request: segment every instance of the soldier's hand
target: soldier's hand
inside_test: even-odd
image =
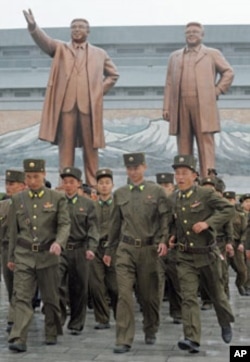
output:
[[[209,228],[209,225],[205,222],[199,222],[195,224],[194,224],[192,228],[193,231],[197,234],[201,233],[204,229],[205,230]]]
[[[168,252],[167,245],[164,243],[159,243],[157,250],[159,257],[162,256],[168,255],[167,254],[167,250]]]
[[[229,257],[233,257],[234,255],[234,249],[232,245],[233,244],[227,243],[229,244],[226,244],[225,248],[226,252],[229,256]]]
[[[162,117],[164,120],[169,121],[169,115],[168,111],[163,110]]]
[[[104,264],[109,267],[110,267],[111,263],[111,256],[107,255],[104,255],[102,261],[103,259]]]
[[[51,246],[49,250],[49,252],[58,256],[61,254],[61,247],[59,243],[55,242],[51,245]]]
[[[237,248],[238,251],[243,252],[244,252],[245,248],[244,250],[244,244],[240,243]]]
[[[169,246],[170,249],[174,249],[176,245],[175,241],[175,237],[176,236],[172,235],[169,240],[168,242]]]
[[[36,22],[33,14],[31,10],[32,9],[28,9],[28,11],[24,10],[23,11],[24,16],[26,20],[30,31],[34,30],[36,25]]]
[[[86,253],[86,259],[89,260],[93,260],[95,257],[94,251],[93,253],[91,250],[87,250]]]
[[[250,260],[250,250],[246,250],[246,256],[247,260]]]
[[[8,269],[12,271],[14,271],[15,267],[15,263],[13,262],[8,262],[7,265]]]

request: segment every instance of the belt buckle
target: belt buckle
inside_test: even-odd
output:
[[[140,239],[135,239],[135,247],[141,247],[142,243],[142,240]]]
[[[184,252],[186,249],[186,248],[185,244],[179,243],[178,245],[179,251],[180,251]]]
[[[67,246],[67,250],[74,250],[73,244],[68,244]]]
[[[36,244],[33,243],[31,247],[32,252],[38,252],[39,250],[39,244],[36,243]]]

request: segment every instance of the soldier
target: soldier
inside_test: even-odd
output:
[[[25,176],[24,172],[17,170],[8,169],[5,173],[5,181],[6,195],[6,199],[0,202],[0,232],[1,252],[2,264],[4,281],[7,289],[9,302],[9,306],[8,319],[6,331],[9,333],[13,324],[13,306],[12,302],[13,286],[13,272],[7,267],[8,259],[9,238],[8,229],[8,215],[11,203],[11,197],[15,194],[25,189]]]
[[[44,305],[43,307],[45,315],[45,343],[49,345],[57,344],[57,335],[62,333],[58,291],[59,285],[58,273],[59,257],[62,248],[66,245],[66,241],[70,230],[70,221],[68,213],[66,201],[64,195],[53,190],[48,189],[44,185],[45,169],[45,161],[40,159],[27,159],[23,161],[26,184],[29,189],[12,196],[12,203],[10,211],[10,217],[9,258],[8,267],[14,271],[14,293],[15,297],[14,314],[14,323],[9,338],[9,349],[14,351],[23,352],[27,349],[26,343],[28,330],[33,314],[32,301],[37,285],[38,285]]]
[[[250,247],[250,193],[246,193],[242,195],[239,200],[241,204],[241,206],[245,213],[248,221],[247,225],[246,236],[246,257],[247,275],[247,279],[245,285],[245,290],[247,295],[250,295],[250,251],[249,253]]]
[[[233,227],[231,219],[230,222],[226,222],[220,225],[217,230],[216,237],[217,245],[220,250],[220,254],[222,270],[222,278],[225,292],[229,299],[230,294],[229,289],[229,283],[228,260],[233,257],[234,253],[233,245]],[[215,192],[221,197],[223,196],[222,191],[225,186],[221,179],[209,176],[201,179],[201,186],[206,187],[211,189]],[[203,284],[205,282],[201,275],[201,284],[200,291],[202,302],[201,310],[208,310],[212,309],[212,303],[206,290]]]
[[[64,324],[66,317],[67,295],[64,289],[67,282],[67,286],[70,308],[70,319],[67,326],[72,335],[79,335],[83,329],[85,324],[88,295],[89,261],[93,260],[95,256],[95,252],[99,236],[97,228],[97,218],[93,201],[78,194],[78,190],[81,184],[81,179],[82,173],[80,169],[73,167],[65,167],[61,173],[62,183],[68,203],[69,213],[71,221],[71,227],[65,250],[61,253],[60,270],[61,283],[60,286],[60,298],[62,314],[62,323]]]
[[[118,298],[116,320],[116,345],[113,353],[124,353],[130,350],[134,338],[135,328],[133,291],[136,284],[143,315],[143,327],[146,344],[154,344],[156,340],[156,335],[159,325],[159,308],[160,304],[159,277],[159,269],[158,258],[165,255],[167,251],[167,243],[169,232],[169,223],[171,215],[171,207],[163,189],[154,183],[144,181],[144,175],[146,168],[145,157],[143,153],[123,154],[129,183],[114,192],[114,206],[111,214],[109,238],[109,243],[105,251],[104,262],[109,266],[111,261],[111,253],[117,246],[116,259],[116,267],[118,290]]]
[[[179,191],[177,196],[174,210],[176,230],[176,234],[172,236],[169,241],[171,248],[177,247],[177,268],[182,297],[182,316],[184,335],[184,339],[179,341],[178,345],[180,349],[195,353],[199,352],[201,333],[200,313],[197,295],[201,275],[205,281],[204,285],[213,303],[221,329],[222,337],[225,343],[230,343],[232,336],[232,331],[230,323],[235,321],[226,295],[221,282],[221,274],[220,253],[216,245],[215,236],[218,226],[231,218],[233,214],[233,208],[226,200],[220,197],[212,190],[198,186],[194,186],[196,161],[192,155],[177,155],[174,159],[173,167],[175,171],[175,177]]]
[[[169,302],[169,313],[172,318],[174,324],[181,324],[181,295],[179,283],[176,266],[176,249],[170,249],[165,257],[160,258],[160,273],[163,285],[162,288],[163,289],[164,285],[165,277]],[[156,180],[159,185],[163,187],[168,197],[174,202],[175,196],[174,189],[175,191],[174,178],[174,173],[157,173],[156,176]],[[164,289],[161,293],[164,294]]]
[[[244,296],[248,295],[245,289],[244,285],[247,279],[247,269],[245,261],[245,245],[246,239],[247,219],[243,210],[236,203],[236,195],[234,191],[227,191],[222,194],[235,207],[235,214],[232,221],[233,226],[233,230],[234,244],[233,243],[234,250],[234,254],[231,258],[227,258],[229,263],[236,273],[236,279],[235,283],[238,289],[240,295]]]
[[[110,223],[110,215],[113,208],[113,200],[112,196],[113,182],[113,174],[110,169],[104,168],[106,169],[99,169],[96,174],[97,188],[99,195],[99,200],[95,203],[98,221],[98,226],[100,234],[100,237],[95,259],[92,262],[90,266],[90,273],[89,284],[92,300],[95,318],[96,322],[95,329],[100,330],[110,328],[109,318],[110,320],[110,312],[109,301],[115,318],[118,294],[115,267],[115,249],[112,253],[110,266],[106,266],[103,261],[103,258],[108,241],[108,234]]]

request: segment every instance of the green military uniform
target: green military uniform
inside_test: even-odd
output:
[[[71,198],[67,197],[67,202],[71,223],[70,234],[68,238],[65,250],[61,253],[60,268],[60,275],[61,279],[60,288],[60,300],[62,316],[62,322],[64,323],[66,316],[67,296],[69,297],[70,311],[70,319],[66,327],[74,334],[77,334],[83,330],[85,324],[88,295],[89,262],[86,258],[85,254],[88,249],[95,252],[99,237],[97,226],[97,220],[94,203],[93,201],[82,196],[75,195]],[[61,177],[71,176],[79,180],[81,179],[81,171],[73,167],[66,167],[62,172]],[[67,280],[68,291],[68,295],[66,294],[64,288]]]
[[[171,214],[171,207],[164,191],[160,186],[150,182],[144,182],[139,185],[130,184],[116,190],[114,194],[114,207],[111,214],[109,238],[109,245],[105,254],[109,254],[111,250],[117,247],[116,258],[116,267],[118,290],[118,299],[116,319],[116,342],[117,346],[131,346],[134,338],[135,331],[134,308],[133,292],[135,284],[138,289],[139,298],[142,309],[143,317],[143,327],[146,344],[149,337],[154,340],[159,326],[159,308],[160,304],[159,291],[159,269],[157,247],[158,243],[167,243],[169,232],[169,225]],[[124,155],[124,160],[126,167],[140,165],[145,162],[144,155],[140,153],[136,154],[128,154]],[[114,349],[114,352],[119,353],[119,349]],[[121,352],[127,351],[122,348]]]
[[[247,221],[246,240],[245,250],[250,250],[250,212],[246,211],[244,211],[246,215]],[[246,261],[247,271],[247,279],[244,286],[246,291],[246,295],[250,296],[250,260],[247,259]],[[239,202],[240,200],[240,203],[244,202],[244,200],[250,199],[250,193],[246,193],[241,196]]]
[[[176,262],[176,249],[170,249],[165,257],[160,258],[160,281],[162,285],[160,288],[161,290],[160,298],[163,300],[164,290],[167,286],[167,294],[169,302],[169,313],[172,318],[174,323],[177,324],[181,323],[181,295],[179,281],[177,273]],[[156,181],[159,185],[166,184],[174,184],[174,177],[173,173],[156,173]],[[176,196],[175,197],[175,192],[168,196],[173,204]]]
[[[116,310],[118,295],[115,267],[115,249],[112,254],[111,265],[108,267],[104,264],[103,259],[108,240],[108,235],[110,223],[110,217],[113,207],[113,201],[112,197],[105,201],[100,198],[95,202],[98,222],[98,228],[100,235],[100,237],[95,259],[91,262],[90,269],[89,285],[92,298],[94,312],[96,323],[97,321],[96,329],[109,328],[110,310],[109,303],[110,303],[115,319],[116,315]],[[96,181],[103,177],[110,177],[112,180],[112,171],[108,169],[99,169],[96,174]]]
[[[49,252],[50,247],[53,242],[57,242],[64,249],[70,228],[70,221],[67,208],[66,199],[62,193],[43,187],[35,192],[31,190],[26,190],[13,196],[10,214],[11,224],[10,222],[9,261],[15,263],[14,276],[14,291],[15,297],[14,320],[14,324],[9,337],[9,348],[15,350],[20,347],[24,352],[26,343],[29,326],[33,316],[32,299],[35,293],[36,287],[38,285],[44,305],[46,344],[56,343],[56,336],[62,333],[60,313],[58,288],[59,286],[58,273],[59,257]],[[25,172],[44,172],[44,160],[24,160],[24,168]]]
[[[245,257],[244,250],[240,251],[239,248],[240,244],[245,248],[246,237],[247,221],[246,215],[242,209],[239,205],[235,205],[235,214],[232,220],[233,230],[233,238],[234,256],[228,259],[229,263],[236,273],[236,279],[235,283],[237,287],[240,294],[243,295],[247,295],[245,290],[244,285],[247,279],[247,269],[245,261]],[[228,191],[223,194],[225,198],[233,199],[237,198],[235,192],[232,191]]]
[[[9,240],[8,225],[8,216],[11,203],[11,198],[7,198],[0,202],[0,231],[1,253],[2,266],[4,281],[7,289],[9,302],[8,321],[8,330],[13,323],[13,304],[12,300],[13,288],[13,272],[7,267],[8,259]],[[25,178],[24,172],[17,170],[12,170],[8,169],[5,173],[5,181],[13,182],[17,182],[24,183],[24,176]]]
[[[223,224],[232,217],[233,209],[231,205],[224,199],[216,194],[213,190],[204,188],[199,186],[194,186],[184,191],[179,191],[176,198],[175,209],[175,217],[177,246],[177,255],[178,261],[177,268],[182,297],[182,317],[185,340],[179,342],[180,349],[189,349],[196,352],[196,348],[200,343],[201,334],[200,311],[197,295],[200,276],[202,276],[204,281],[204,285],[214,305],[218,321],[222,329],[223,335],[225,327],[230,329],[230,323],[235,320],[221,281],[221,271],[220,254],[215,242],[216,231],[221,224]],[[195,167],[195,162],[192,156],[184,156],[175,156],[173,167],[175,170],[179,167],[190,168],[194,173]],[[202,221],[206,222],[210,227],[204,230],[199,233],[195,233],[192,228],[196,223]]]

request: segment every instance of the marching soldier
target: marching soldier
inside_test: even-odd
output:
[[[60,276],[61,280],[60,287],[60,299],[62,315],[62,323],[65,323],[67,312],[67,295],[64,288],[67,286],[70,308],[70,319],[67,326],[72,335],[78,335],[82,332],[85,323],[88,295],[89,261],[94,259],[99,236],[97,228],[97,220],[94,202],[91,200],[78,194],[78,190],[81,184],[81,179],[82,173],[80,169],[73,167],[65,167],[61,173],[62,183],[67,200],[68,208],[71,221],[71,227],[65,250],[61,253],[60,270]]]
[[[246,215],[248,222],[247,221],[246,240],[246,257],[247,275],[247,279],[245,285],[245,287],[246,295],[250,295],[250,248],[250,193],[246,193],[241,196],[239,200],[241,204],[241,206]]]
[[[229,263],[236,273],[236,279],[235,283],[238,289],[240,295],[248,295],[246,291],[244,286],[247,279],[247,269],[245,261],[245,248],[246,236],[247,220],[246,216],[244,212],[236,203],[236,195],[234,191],[227,191],[222,194],[235,207],[235,214],[232,221],[233,227],[233,231],[234,245],[233,243],[234,250],[234,254],[231,258],[227,258]]]
[[[89,285],[92,298],[94,313],[97,324],[95,325],[95,329],[100,330],[110,328],[110,309],[109,302],[115,319],[118,294],[115,267],[115,249],[113,252],[110,266],[106,266],[103,261],[103,257],[105,253],[105,248],[108,242],[108,235],[110,223],[110,215],[113,208],[113,200],[112,196],[113,182],[113,172],[109,169],[105,168],[103,169],[99,169],[96,174],[97,188],[99,196],[99,200],[97,200],[95,204],[96,208],[100,237],[95,259],[92,262],[90,266],[90,272]]]
[[[17,170],[8,169],[5,173],[5,181],[6,195],[5,200],[0,202],[0,232],[1,252],[3,273],[4,281],[7,289],[9,302],[9,309],[7,326],[6,331],[9,333],[13,324],[13,306],[12,302],[13,286],[13,272],[7,267],[8,259],[9,238],[8,229],[8,215],[11,203],[11,197],[15,194],[24,190],[26,186],[25,185],[25,176],[24,172]]]
[[[57,344],[57,335],[62,334],[58,289],[59,285],[58,273],[59,257],[61,250],[65,247],[70,228],[70,221],[68,213],[66,201],[64,195],[53,190],[48,189],[44,185],[45,169],[45,161],[40,159],[25,159],[23,163],[25,174],[25,180],[26,184],[29,189],[12,196],[12,202],[10,212],[10,219],[9,258],[8,267],[14,271],[14,293],[15,297],[14,312],[14,323],[9,338],[9,349],[13,351],[23,352],[27,349],[26,345],[28,330],[33,314],[32,301],[37,285],[38,285],[44,305],[45,323],[45,343],[49,345]]]
[[[162,280],[162,295],[164,292],[164,282],[166,277],[167,292],[169,300],[169,314],[173,319],[173,324],[181,324],[181,295],[178,276],[176,266],[176,249],[170,249],[165,257],[160,258],[160,275]],[[174,203],[176,195],[175,191],[174,178],[174,173],[156,173],[156,180],[159,185],[162,186],[170,200]]]
[[[215,237],[218,226],[230,220],[233,214],[233,208],[226,200],[219,196],[212,190],[198,186],[194,186],[196,162],[192,155],[177,155],[174,159],[173,167],[175,171],[175,177],[179,191],[176,200],[174,213],[175,217],[176,234],[172,236],[169,241],[171,248],[177,247],[177,268],[182,298],[182,319],[183,323],[184,339],[179,341],[178,345],[180,349],[195,353],[199,352],[201,334],[200,311],[197,295],[198,291],[200,276],[205,281],[204,285],[213,303],[221,329],[222,338],[225,343],[230,343],[232,336],[232,331],[230,323],[235,321],[226,295],[221,282],[221,274],[220,253],[216,245]]]
[[[136,284],[143,315],[143,328],[145,335],[145,344],[152,344],[156,343],[156,335],[159,325],[160,294],[159,287],[159,267],[158,258],[165,255],[167,251],[167,243],[169,232],[169,224],[171,216],[171,207],[164,191],[161,187],[151,182],[145,182],[144,175],[146,168],[145,157],[143,153],[123,154],[129,183],[114,192],[114,207],[111,214],[109,238],[109,243],[105,251],[104,262],[109,266],[111,261],[111,253],[117,246],[116,259],[116,267],[118,290],[118,298],[116,318],[116,345],[113,353],[125,353],[130,350],[134,337],[135,331],[134,308],[133,291]]]

